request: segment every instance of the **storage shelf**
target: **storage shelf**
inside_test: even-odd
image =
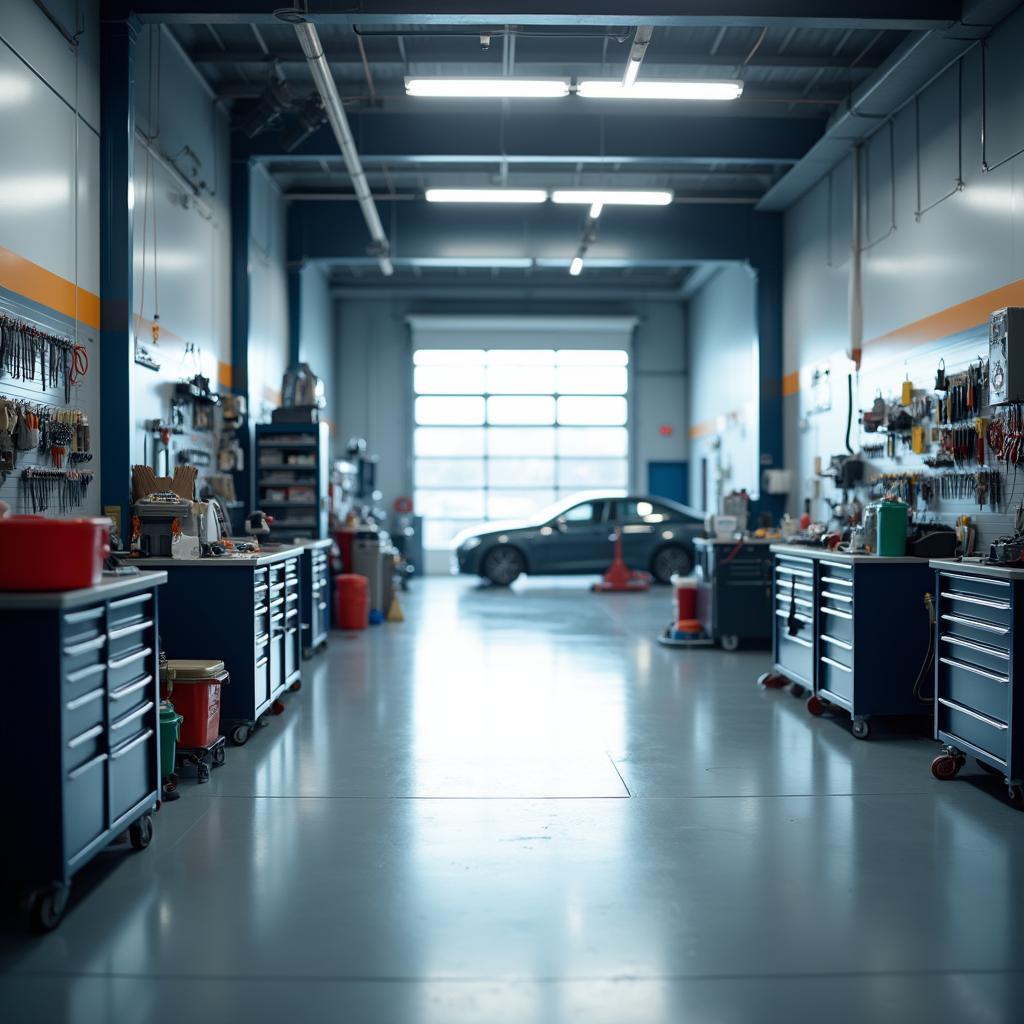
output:
[[[257,470],[282,470],[295,471],[316,472],[317,467],[315,465],[276,463],[270,464],[261,464],[257,466]],[[260,486],[265,486],[262,482]]]

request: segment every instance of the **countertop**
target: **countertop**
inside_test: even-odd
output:
[[[300,547],[308,549],[321,549],[330,547],[334,543],[332,538],[323,538],[321,539],[307,539],[297,542]]]
[[[759,546],[776,544],[780,543],[777,538],[735,538],[731,539],[709,538],[695,538],[693,542],[695,545],[722,546],[733,547],[740,543],[744,545],[755,545]]]
[[[834,551],[824,548],[798,544],[773,543],[771,549],[772,554],[788,554],[793,556],[827,560],[840,563],[862,565],[927,564],[927,559],[910,556],[883,556],[868,554],[852,554],[845,552]]]
[[[152,567],[161,569],[189,567],[250,568],[266,565],[292,557],[297,557],[301,555],[303,547],[297,544],[289,544],[269,550],[265,549],[257,554],[253,554],[207,557],[192,559],[152,558],[138,559],[137,564],[142,568]]]
[[[23,610],[67,609],[125,596],[165,583],[168,579],[165,571],[140,571],[139,574],[128,576],[105,576],[99,585],[67,591],[0,591],[0,609]]]
[[[972,561],[963,561],[956,559],[934,559],[929,561],[929,566],[938,570],[984,576],[1007,581],[1019,581],[1024,580],[1024,568],[1013,568],[995,565],[987,565]]]

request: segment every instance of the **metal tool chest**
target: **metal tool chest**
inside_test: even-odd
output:
[[[299,689],[301,682],[300,565],[302,547],[290,546],[252,556],[179,560],[149,559],[146,565],[157,564],[167,572],[168,580],[163,595],[164,620],[162,626],[163,648],[169,658],[214,658],[224,661],[232,683],[223,689],[221,711],[226,735],[236,744],[245,743],[258,720],[267,712],[284,710],[278,699],[287,688]]]
[[[726,650],[735,650],[741,643],[766,644],[771,641],[774,625],[772,585],[773,575],[770,542],[756,539],[730,540],[723,541],[697,538],[694,542],[698,583],[697,598],[697,616],[705,633],[716,640]]]
[[[798,693],[811,689],[806,705],[810,714],[819,715],[829,708],[839,708],[850,714],[853,735],[864,740],[870,733],[869,718],[876,715],[925,715],[931,711],[931,681],[923,671],[927,661],[931,626],[925,596],[931,594],[932,572],[923,559],[852,555],[785,545],[773,545],[774,671],[761,677],[761,685],[774,686],[795,683]]]
[[[5,880],[20,887],[35,928],[45,931],[56,926],[64,913],[72,875],[126,829],[136,849],[147,847],[152,836],[152,812],[160,795],[158,734],[157,589],[167,578],[163,572],[149,572],[130,577],[113,577],[94,587],[58,593],[0,593],[0,646],[3,650],[9,702],[0,720],[0,741],[8,766],[1,784],[7,829],[0,859]]]
[[[1005,777],[1010,801],[1024,809],[1024,700],[1015,699],[1016,663],[1021,656],[1014,644],[1015,633],[1024,627],[1024,570],[956,562],[952,560],[933,560],[937,600],[935,690],[935,738],[945,745],[945,752],[934,760],[931,771],[939,779],[954,778],[970,754],[981,767]]]
[[[329,634],[331,621],[331,577],[329,561],[330,551],[333,541],[329,539],[307,541],[303,542],[301,596],[300,604],[303,658],[309,658],[319,649],[326,645]]]

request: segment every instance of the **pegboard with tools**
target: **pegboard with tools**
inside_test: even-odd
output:
[[[89,371],[99,344],[90,329],[74,330],[74,325],[7,296],[0,296],[0,496],[15,512],[65,516],[93,515],[99,512],[98,486],[93,486],[98,471],[98,374]]]

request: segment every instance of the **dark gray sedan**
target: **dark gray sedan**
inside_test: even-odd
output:
[[[481,576],[502,587],[510,584],[521,574],[599,574],[609,567],[613,554],[612,534],[616,528],[621,528],[624,559],[630,568],[649,571],[659,582],[667,583],[674,574],[688,574],[694,563],[693,538],[705,535],[703,518],[697,511],[666,499],[644,496],[613,497],[577,495],[547,509],[533,520],[488,524],[461,532],[453,540],[453,572]]]

